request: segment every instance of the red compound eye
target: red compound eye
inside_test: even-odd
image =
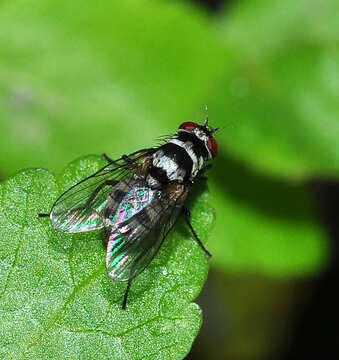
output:
[[[210,137],[208,141],[207,146],[213,158],[214,157],[217,155],[218,151],[218,146],[216,140],[212,137]]]
[[[180,125],[179,129],[182,129],[188,131],[192,131],[199,126],[197,125],[199,124],[197,124],[193,122],[185,122]]]

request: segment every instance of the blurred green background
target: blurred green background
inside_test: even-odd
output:
[[[316,295],[320,279],[326,277],[333,261],[333,241],[329,235],[331,228],[324,223],[320,203],[327,188],[319,179],[335,181],[339,173],[339,2],[335,0],[283,1],[272,0],[220,1],[132,1],[114,2],[103,0],[97,2],[12,0],[0,3],[0,175],[2,179],[25,167],[44,167],[57,173],[74,158],[88,154],[108,153],[113,158],[157,143],[158,136],[172,134],[183,121],[203,122],[206,104],[211,125],[222,128],[217,135],[220,151],[209,176],[211,203],[216,209],[217,221],[207,246],[213,255],[209,280],[199,300],[204,310],[204,325],[188,359],[265,359],[282,357],[290,351],[300,322]]]

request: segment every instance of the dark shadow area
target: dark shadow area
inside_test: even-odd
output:
[[[306,308],[301,309],[300,317],[294,329],[292,339],[281,359],[286,360],[294,358],[299,359],[315,358],[322,359],[335,359],[339,357],[339,294],[338,290],[339,278],[339,260],[339,182],[315,181],[312,185],[317,201],[317,207],[319,215],[327,229],[332,241],[332,257],[329,269],[318,277],[314,282],[314,293]]]
[[[255,173],[245,166],[232,159],[223,152],[214,161],[214,165],[211,171],[211,176],[221,189],[237,202],[244,203],[248,207],[253,208],[253,211],[260,212],[266,215],[279,217],[290,218],[294,221],[310,221],[310,213],[309,209],[313,207],[312,197],[310,198],[311,191],[308,185],[289,183],[285,181]]]
[[[204,315],[202,328],[189,355],[186,360],[214,359],[221,360],[231,360],[274,359],[285,350],[286,340],[290,333],[290,328],[294,326],[296,316],[309,300],[312,294],[312,283],[308,281],[291,279],[279,280],[267,278],[258,274],[225,274],[212,269],[202,292],[196,301],[202,308]]]
[[[332,259],[328,270],[316,278],[301,281],[297,288],[307,288],[308,296],[304,297],[303,293],[299,291],[300,298],[295,300],[294,316],[278,351],[273,354],[282,360],[296,358],[307,358],[315,355],[319,358],[324,359],[336,358],[339,354],[339,294],[336,290],[339,282],[338,270],[339,242],[339,184],[334,182],[320,181],[303,184],[295,184],[256,173],[245,166],[231,159],[223,152],[214,161],[214,167],[208,174],[229,197],[250,207],[257,213],[261,212],[268,216],[282,217],[296,221],[315,221],[322,220],[323,225],[328,232],[332,241]],[[226,346],[230,331],[227,319],[222,314],[222,296],[219,304],[213,284],[216,281],[213,270],[205,287],[197,302],[206,310],[204,317],[204,325],[187,359],[191,360],[207,358],[206,350],[211,349],[211,340],[216,348],[220,349],[220,358],[217,354],[215,359],[225,359],[221,348]]]
[[[210,271],[207,281],[204,286],[202,291],[196,301],[203,310],[203,325],[197,337],[189,354],[184,360],[217,359],[216,354],[219,354],[221,360],[223,358],[225,349],[229,341],[230,330],[228,327],[228,323],[224,316],[225,310],[224,311],[225,305],[224,299],[220,298],[216,290],[217,287],[218,277],[213,271]],[[213,347],[219,350],[214,350],[212,354],[208,352]],[[211,343],[211,338],[213,338],[213,343]]]
[[[219,11],[224,7],[234,1],[231,0],[189,0],[192,2],[201,6],[202,6],[208,10],[213,13],[217,13]]]
[[[187,200],[185,204],[187,208],[191,208],[199,195],[205,191],[208,191],[208,179],[206,180],[200,180],[195,183],[192,188],[191,192],[188,196]],[[206,176],[209,176],[209,172],[206,172]]]

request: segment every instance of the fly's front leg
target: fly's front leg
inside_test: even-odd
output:
[[[207,178],[204,174],[209,170],[211,169],[212,165],[213,164],[208,164],[199,171],[196,177],[197,180],[207,180]]]
[[[185,207],[182,209],[185,220],[192,233],[193,234],[196,241],[208,257],[210,257],[212,256],[202,243],[192,226],[190,222],[190,216],[191,218],[190,211]]]

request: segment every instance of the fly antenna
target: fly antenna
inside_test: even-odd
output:
[[[207,129],[208,125],[208,107],[209,106],[205,105],[206,117],[205,118],[204,127],[206,127]]]

